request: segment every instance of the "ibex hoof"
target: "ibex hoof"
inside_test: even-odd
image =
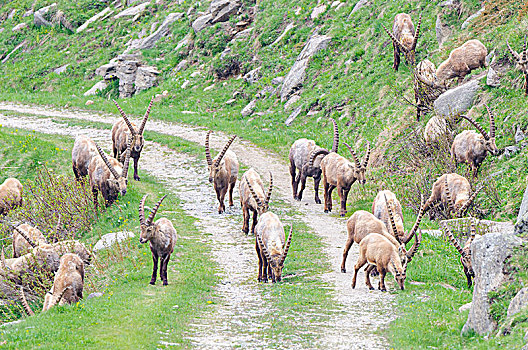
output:
[[[345,217],[345,215],[346,214],[342,213],[341,212],[340,217]]]
[[[374,290],[376,288],[372,287],[369,287],[369,290]]]
[[[324,210],[325,213],[329,213],[331,211],[327,209]]]
[[[317,204],[321,204],[322,203],[320,199],[315,199],[315,203]]]
[[[385,289],[381,289],[381,292],[385,292],[388,291],[384,288]]]
[[[149,284],[151,285],[155,285],[155,281],[150,281]]]
[[[140,181],[140,177],[138,176],[134,176],[134,180],[136,181]]]
[[[163,284],[163,286],[168,286],[168,282],[166,281],[164,281]]]
[[[298,196],[294,196],[294,200],[299,201],[301,200]]]
[[[341,268],[341,272],[344,273],[346,273],[346,269],[345,268]]]

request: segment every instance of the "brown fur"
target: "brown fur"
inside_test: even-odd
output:
[[[471,188],[469,181],[464,177],[455,173],[451,173],[449,174],[445,174],[439,177],[432,186],[431,195],[424,205],[424,211],[427,211],[433,204],[440,203],[444,208],[448,208],[452,206],[457,216],[463,215],[463,213],[475,197],[477,192],[470,196]],[[451,196],[452,203],[449,202],[446,192],[446,180],[448,185],[448,190]]]
[[[433,115],[429,120],[426,125],[424,131],[424,138],[426,142],[430,145],[434,145],[439,143],[443,140],[449,137],[447,126],[447,122],[445,118],[441,116],[437,115]]]
[[[415,63],[415,53],[416,45],[419,34],[421,22],[421,15],[419,20],[418,29],[415,31],[414,25],[410,16],[404,13],[400,13],[395,16],[393,24],[392,33],[391,33],[384,27],[385,31],[389,34],[393,42],[394,54],[393,69],[397,71],[400,63],[400,55],[402,52],[405,56],[407,63],[414,67]]]
[[[438,83],[443,86],[445,86],[448,79],[458,78],[459,83],[463,80],[465,76],[471,72],[471,71],[485,66],[485,60],[488,52],[485,46],[478,40],[473,39],[468,41],[461,46],[455,49],[450,53],[449,58],[438,66],[436,73]]]
[[[56,305],[72,304],[77,302],[83,298],[84,278],[84,264],[82,260],[78,255],[71,253],[67,253],[61,257],[59,269],[55,275],[53,286],[50,291],[46,294],[42,311],[43,313]]]
[[[266,192],[260,176],[252,167],[249,170],[245,172],[239,182],[239,193],[243,216],[243,224],[242,231],[247,235],[249,232],[249,227],[250,211],[252,212],[253,216],[251,231],[254,235],[258,216],[263,214],[269,209],[269,205],[266,202]],[[263,205],[259,205],[253,196],[247,182],[249,182],[255,194]]]
[[[470,288],[472,284],[472,279],[475,275],[472,266],[471,256],[472,258],[471,249],[471,245],[476,236],[476,230],[473,218],[470,225],[470,236],[462,249],[459,244],[446,224],[443,224],[444,231],[448,237],[450,241],[461,255],[460,260],[463,267],[464,272],[467,278],[468,288]]]
[[[525,95],[528,95],[528,52],[526,40],[526,34],[524,38],[524,43],[522,51],[519,53],[513,50],[507,40],[507,46],[510,52],[515,60],[516,68],[521,71],[524,75],[525,79],[524,85]]]
[[[382,221],[385,225],[388,231],[392,230],[391,222],[390,220],[389,213],[385,199],[385,197],[391,206],[397,230],[397,234],[400,240],[404,239],[405,234],[404,229],[402,209],[401,205],[394,193],[388,190],[383,190],[378,192],[378,193],[374,200],[372,207],[372,212],[376,218]]]
[[[13,257],[17,258],[30,252],[33,248],[32,246],[17,230],[18,230],[23,231],[27,237],[31,240],[32,243],[38,245],[43,244],[47,244],[47,240],[41,231],[33,227],[28,224],[22,224],[17,227],[16,231],[14,228],[13,233]]]
[[[59,255],[53,246],[48,244],[42,244],[32,249],[31,252],[17,258],[5,259],[5,267],[9,273],[19,276],[24,274],[31,273],[35,265],[49,272],[56,272],[59,266]]]
[[[84,244],[78,241],[74,240],[66,240],[64,241],[60,241],[56,243],[52,244],[52,245],[60,256],[61,256],[67,253],[73,253],[80,257],[85,265],[90,265],[93,255]]]
[[[19,180],[12,178],[7,178],[0,186],[0,215],[5,215],[11,210],[23,204],[23,187]]]

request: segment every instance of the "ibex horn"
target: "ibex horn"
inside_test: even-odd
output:
[[[366,168],[368,164],[369,159],[371,150],[370,148],[370,144],[367,140],[367,150],[366,155],[363,162],[363,167],[365,167]]]
[[[424,212],[424,198],[422,193],[421,198],[421,200],[419,212],[415,223],[408,235],[405,235],[402,240],[406,245],[412,238],[414,234],[415,235],[419,228]]]
[[[383,27],[386,32],[395,44],[399,47],[404,51],[408,51],[407,50],[395,36],[382,24]]]
[[[471,217],[470,226],[470,235],[468,241],[471,245],[471,242],[475,239],[476,233],[476,227],[475,222],[473,217]]]
[[[490,137],[493,138],[495,137],[495,118],[491,110],[487,104],[485,104],[490,120]]]
[[[139,129],[139,134],[142,135],[144,131],[146,123],[150,113],[152,105],[154,101],[154,96],[152,96],[152,97],[146,112],[142,120],[142,122]]]
[[[450,241],[461,255],[465,257],[466,255],[466,254],[461,247],[458,242],[453,235],[451,231],[445,223],[442,223],[442,225]]]
[[[293,223],[291,226],[289,235],[285,245],[283,254],[281,260],[280,265],[283,265],[284,262],[288,253],[290,246],[292,237],[293,227]]]
[[[270,263],[271,265],[271,256],[267,250],[267,249],[264,245],[260,236],[257,232],[256,235],[257,241],[259,245],[261,250],[264,254],[269,264]]]
[[[510,52],[516,61],[520,62],[521,61],[521,57],[517,52],[513,50],[509,44],[508,40],[506,40],[507,46]]]
[[[467,120],[472,124],[474,125],[477,130],[481,133],[486,140],[489,140],[490,138],[489,136],[484,129],[479,123],[474,120],[470,118],[465,115],[461,115],[459,116]]]
[[[210,129],[207,133],[205,143],[205,149],[206,159],[209,166],[210,166],[214,163],[212,163],[212,158],[210,152],[209,139],[212,132]]]
[[[392,229],[392,234],[397,241],[397,242],[401,244],[401,242],[397,229],[393,214],[391,207],[385,194],[384,195],[385,203],[388,211],[389,217],[391,223]]]
[[[135,129],[126,115],[119,105],[116,100],[112,100],[118,109],[121,115],[128,127],[132,135],[136,135],[136,131]]]
[[[33,310],[31,308],[28,303],[25,294],[24,289],[21,285],[19,293],[20,300],[24,308],[24,309],[29,316],[33,316],[34,314]]]
[[[474,200],[478,194],[482,189],[484,186],[485,185],[481,185],[470,197],[466,203],[460,208],[457,214],[459,217],[464,214],[464,213]]]
[[[260,199],[256,194],[247,177],[244,177],[244,179],[245,179],[251,194],[256,202],[258,207],[261,208],[263,207],[263,204]]]
[[[417,43],[420,33],[421,24],[422,18],[422,14],[420,14],[419,20],[415,33],[413,40],[412,49],[410,50],[414,50],[416,49]]]
[[[32,248],[38,247],[37,246],[37,244],[31,239],[30,239],[28,235],[17,227],[13,227],[14,229],[15,230],[29,243]]]
[[[110,171],[115,178],[115,179],[119,179],[121,177],[110,163],[105,153],[104,152],[96,142],[96,147],[100,155],[104,162],[107,166]],[[129,151],[127,148],[127,152]]]
[[[4,247],[2,247],[0,254],[0,262],[4,271],[6,271],[8,270],[6,262],[5,255]]]
[[[449,211],[449,215],[455,211],[453,202],[450,190],[449,189],[449,185],[447,179],[447,173],[444,178],[444,188],[447,204],[448,206],[447,210]]]
[[[327,155],[330,153],[328,150],[324,149],[317,149],[319,150],[312,151],[310,155],[309,163],[309,167],[313,167],[313,163],[314,163],[316,157],[322,154]]]
[[[337,153],[338,152],[339,140],[339,135],[338,126],[336,122],[333,118],[330,118],[330,119],[333,124],[333,133],[334,131],[333,143],[332,147],[331,152]]]
[[[226,144],[221,152],[218,156],[216,160],[215,164],[216,168],[220,163],[225,154],[230,146],[237,136],[235,135],[231,137],[231,138]]]
[[[351,147],[351,146],[344,142],[342,143],[348,148],[354,159],[355,164],[357,169],[361,168],[361,163],[360,163],[358,158],[356,154],[352,148]]]
[[[268,205],[269,205],[270,200],[273,187],[273,179],[271,171],[269,172],[270,176],[270,182],[268,190],[266,197],[265,204]]]
[[[152,225],[153,221],[158,210],[163,201],[167,196],[168,195],[164,195],[156,204],[153,208],[147,220],[147,225]]]
[[[63,297],[66,291],[72,287],[68,286],[63,289],[57,298],[53,298],[53,294],[52,296],[52,300],[49,306],[49,308],[50,308],[58,304],[59,304]]]
[[[146,226],[146,222],[145,218],[144,209],[145,202],[148,195],[149,194],[145,194],[141,200],[139,206],[138,213],[139,211],[139,217],[140,223],[142,226]]]
[[[415,236],[415,241],[413,244],[413,245],[406,255],[409,263],[410,262],[418,250],[421,243],[422,238],[422,234],[421,230],[418,230]]]
[[[129,141],[127,144],[127,147],[125,157],[123,164],[122,177],[126,179],[127,179],[128,173],[129,165],[131,154],[131,146],[133,142],[134,144],[137,136],[135,134]]]
[[[523,51],[522,62],[525,63],[526,63],[527,55],[527,39],[525,34],[524,38]]]

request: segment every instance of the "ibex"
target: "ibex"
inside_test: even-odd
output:
[[[116,101],[114,99],[113,101],[120,113],[123,119],[114,124],[112,130],[113,152],[113,157],[123,162],[126,152],[128,143],[130,142],[130,138],[134,138],[134,141],[131,147],[130,157],[134,160],[134,180],[140,181],[140,178],[138,174],[138,163],[144,143],[144,139],[143,135],[146,123],[149,116],[154,99],[153,95],[146,112],[138,129],[135,124],[131,123],[127,116]]]
[[[321,167],[323,176],[324,196],[325,201],[324,208],[324,212],[331,212],[332,208],[332,199],[331,195],[333,190],[337,187],[338,193],[341,203],[340,216],[344,217],[346,213],[346,203],[347,197],[353,183],[357,181],[362,184],[366,183],[365,173],[369,158],[370,152],[370,147],[367,143],[367,149],[366,156],[361,164],[355,152],[348,144],[344,143],[351,153],[355,163],[353,164],[345,158],[335,153],[322,149],[312,152],[310,159],[309,166],[313,166],[314,159],[321,154],[327,154],[321,162]]]
[[[471,187],[469,181],[464,177],[455,173],[451,173],[449,174],[445,174],[439,177],[432,186],[431,195],[424,205],[424,212],[428,210],[434,204],[439,203],[446,209],[454,212],[454,217],[461,217],[469,207],[479,192],[482,188],[477,189],[474,193],[470,195],[471,191]]]
[[[459,134],[455,137],[451,149],[451,157],[455,162],[456,166],[459,163],[467,163],[473,172],[473,177],[476,178],[480,167],[489,152],[493,155],[497,155],[499,151],[495,142],[495,119],[493,114],[487,105],[485,105],[490,119],[490,134],[488,135],[484,129],[479,123],[464,115],[460,116],[467,120],[476,127],[479,132],[478,133],[473,130],[466,130]]]
[[[46,294],[42,311],[44,312],[56,305],[72,304],[77,302],[83,298],[84,278],[84,264],[82,259],[78,255],[71,253],[67,253],[61,257],[59,269],[55,275],[53,286],[50,291]]]
[[[164,286],[168,285],[167,272],[167,267],[175,246],[177,239],[177,232],[170,220],[163,218],[153,221],[158,210],[162,202],[167,195],[163,196],[152,209],[149,217],[145,219],[144,207],[147,194],[142,199],[139,206],[139,216],[141,233],[140,234],[140,243],[145,243],[148,241],[152,253],[153,263],[153,271],[150,284],[155,285],[157,274],[158,264],[158,260],[161,259],[160,266],[160,278]]]
[[[315,203],[322,204],[318,194],[321,177],[321,171],[320,162],[323,157],[317,157],[310,167],[310,157],[311,153],[322,148],[316,145],[315,141],[303,138],[294,142],[290,149],[289,155],[290,167],[290,172],[292,179],[293,196],[295,200],[301,200],[303,192],[305,188],[307,177],[313,177],[314,181]],[[337,123],[331,118],[334,133],[333,144],[331,152],[338,153],[339,135]],[[301,185],[298,191],[299,184]],[[295,173],[299,170],[298,174]]]
[[[5,215],[11,210],[23,204],[23,198],[22,200],[23,190],[23,186],[20,181],[14,178],[7,178],[0,186],[0,215]]]
[[[380,275],[380,279],[378,289],[384,292],[386,289],[384,281],[386,273],[391,272],[394,276],[401,290],[404,290],[404,285],[406,276],[406,272],[401,262],[399,249],[384,236],[377,233],[371,233],[362,240],[359,245],[359,258],[354,268],[355,270],[351,288],[355,288],[358,270],[366,264],[370,264],[365,270],[366,285],[370,290],[374,289],[370,281],[370,272],[376,267]]]
[[[251,231],[253,235],[255,232],[255,227],[257,223],[257,218],[269,210],[269,200],[270,200],[273,183],[271,172],[270,175],[270,184],[267,194],[265,191],[260,175],[252,168],[246,171],[240,180],[239,185],[239,193],[243,216],[243,224],[242,231],[247,235],[249,231],[250,210],[252,212],[253,216]]]
[[[30,252],[32,249],[41,244],[47,244],[47,240],[41,231],[33,227],[28,224],[21,224],[13,229],[13,237],[12,241],[13,247],[13,257],[17,258]]]
[[[444,223],[442,223],[444,230],[448,237],[450,241],[461,255],[460,260],[463,267],[464,272],[467,278],[468,288],[470,288],[472,284],[472,279],[475,275],[472,267],[471,256],[471,244],[476,236],[476,230],[475,225],[473,220],[471,220],[470,229],[470,236],[463,248],[460,245],[453,235],[451,231],[448,226]]]
[[[93,255],[84,244],[78,241],[74,240],[65,240],[61,241],[51,244],[60,256],[61,256],[67,253],[73,253],[80,257],[85,265],[90,265]]]
[[[205,150],[206,158],[210,172],[209,178],[209,182],[213,183],[219,204],[218,212],[221,214],[225,211],[224,197],[229,190],[229,205],[233,207],[233,190],[238,176],[239,164],[236,155],[228,149],[236,137],[236,135],[232,137],[226,144],[221,152],[213,159],[211,157],[209,145],[209,138],[212,131],[208,131],[205,143]]]
[[[425,59],[419,63],[414,71],[414,83],[415,101],[417,109],[416,117],[419,122],[422,115],[433,109],[434,102],[446,89],[438,87],[436,88],[432,87],[436,80],[436,68],[434,64],[427,59]]]
[[[462,82],[465,76],[471,72],[471,71],[485,66],[488,52],[485,46],[478,40],[469,40],[461,46],[455,49],[450,53],[449,58],[438,66],[436,73],[438,84],[445,87],[448,79],[458,78],[458,83]]]
[[[516,63],[516,68],[521,71],[524,75],[525,79],[524,86],[525,91],[525,95],[528,95],[528,51],[526,41],[526,35],[524,38],[524,44],[521,53],[518,53],[511,48],[507,40],[507,46],[511,54],[514,58]]]
[[[382,24],[384,29],[392,40],[393,41],[394,55],[393,69],[397,71],[400,63],[400,53],[404,54],[407,62],[409,65],[414,66],[416,61],[415,58],[415,51],[420,32],[421,20],[421,14],[416,31],[411,18],[408,14],[400,13],[395,16],[393,26],[392,33]]]
[[[35,247],[31,252],[16,258],[5,259],[5,256],[2,250],[2,260],[1,264],[2,269],[17,276],[30,273],[36,265],[44,270],[54,273],[59,268],[59,255],[53,246],[48,244],[42,244]]]
[[[285,234],[283,225],[277,215],[271,212],[267,212],[260,216],[256,229],[256,250],[259,262],[258,282],[268,282],[268,274],[271,278],[273,283],[282,281],[282,272],[285,260],[291,243],[293,227],[292,225],[287,241],[285,241]]]

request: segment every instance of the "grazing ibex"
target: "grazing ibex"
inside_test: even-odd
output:
[[[310,157],[311,153],[321,148],[316,145],[315,141],[303,138],[294,142],[290,149],[289,155],[290,167],[290,172],[292,179],[293,196],[295,200],[301,200],[303,192],[305,188],[307,177],[313,177],[314,181],[315,202],[320,205],[321,201],[318,193],[321,177],[321,173],[320,162],[323,157],[317,157],[310,167]],[[333,118],[331,118],[334,133],[333,144],[331,152],[338,153],[339,135],[337,124]],[[301,185],[299,191],[298,188],[299,184]],[[295,173],[299,170],[298,174]]]
[[[52,245],[46,244],[41,244],[35,247],[31,252],[19,257],[7,259],[3,258],[1,263],[3,269],[17,276],[27,274],[31,274],[35,266],[37,266],[42,269],[53,273],[58,270],[60,256]]]
[[[14,178],[7,178],[0,186],[0,215],[5,215],[11,210],[23,204],[23,198],[22,200],[23,190],[23,186],[20,181]]]
[[[260,216],[256,229],[256,250],[259,260],[258,282],[268,282],[268,274],[271,278],[273,283],[282,281],[282,272],[285,260],[291,243],[293,226],[291,227],[288,239],[285,242],[285,234],[283,225],[277,215],[271,212],[267,212]]]
[[[476,178],[480,167],[489,152],[493,155],[497,155],[499,151],[495,142],[495,119],[493,114],[487,105],[485,105],[490,119],[490,134],[488,135],[484,129],[479,123],[464,115],[460,116],[467,120],[476,127],[479,132],[478,133],[473,130],[466,130],[459,134],[455,137],[451,149],[451,157],[455,162],[456,166],[459,163],[467,163],[473,172],[473,177]]]
[[[228,149],[236,137],[236,135],[232,137],[226,144],[221,152],[213,159],[211,158],[209,143],[209,138],[212,131],[208,131],[205,143],[205,150],[206,158],[210,172],[209,178],[209,182],[213,183],[219,204],[218,212],[221,214],[225,211],[224,197],[229,190],[229,205],[233,207],[233,190],[238,176],[239,164],[236,155]]]
[[[239,192],[243,216],[243,224],[242,231],[247,235],[249,231],[250,210],[252,212],[253,216],[251,231],[253,235],[255,232],[255,227],[257,223],[257,218],[269,210],[269,202],[273,185],[273,180],[270,172],[270,184],[267,194],[265,191],[260,175],[252,168],[246,171],[240,180],[239,185]]]
[[[450,241],[461,255],[460,260],[463,267],[464,272],[467,278],[468,288],[470,288],[472,284],[472,280],[475,276],[472,266],[471,257],[471,244],[476,236],[476,231],[475,224],[472,218],[470,226],[470,236],[463,248],[460,245],[449,228],[445,223],[442,223],[444,230],[448,237]]]
[[[73,253],[79,256],[82,260],[85,265],[90,265],[93,255],[84,244],[78,241],[74,240],[66,240],[51,244],[60,256],[61,256],[67,253]]]
[[[336,153],[323,149],[313,151],[310,157],[309,166],[313,166],[314,159],[321,154],[327,154],[322,160],[320,165],[322,170],[325,202],[324,207],[324,212],[331,212],[332,208],[332,199],[331,195],[333,190],[337,187],[338,194],[341,202],[340,216],[344,217],[346,213],[346,203],[347,197],[353,183],[357,181],[362,184],[366,183],[365,173],[369,158],[370,152],[370,146],[368,142],[366,156],[361,164],[355,152],[348,144],[344,143],[351,153],[354,160],[354,164]]]
[[[355,270],[351,288],[355,288],[358,270],[366,264],[370,264],[365,270],[366,285],[370,290],[374,289],[370,281],[370,272],[376,267],[380,275],[380,279],[378,289],[384,292],[386,289],[384,281],[386,273],[391,272],[394,276],[401,290],[404,290],[404,285],[406,276],[406,272],[401,262],[399,249],[384,236],[377,233],[371,233],[362,240],[359,245],[359,258],[354,268]]]
[[[427,59],[425,59],[419,63],[414,71],[414,81],[415,103],[417,108],[417,112],[416,116],[418,121],[420,121],[421,115],[426,113],[434,109],[434,102],[446,89],[438,87],[433,87],[436,80],[436,68],[434,64]]]
[[[392,30],[392,34],[382,23],[384,29],[392,40],[393,41],[394,55],[393,69],[397,71],[400,63],[400,53],[404,54],[407,62],[409,65],[414,66],[416,61],[415,54],[416,47],[420,32],[421,21],[422,17],[420,16],[416,31],[411,18],[408,14],[400,13],[395,16]]]
[[[469,40],[461,46],[455,49],[450,53],[449,58],[438,66],[436,73],[438,82],[434,83],[445,87],[448,79],[458,78],[458,83],[462,82],[465,76],[471,72],[471,71],[485,66],[488,52],[485,46],[478,40]]]
[[[113,152],[113,156],[123,163],[126,152],[128,143],[130,138],[134,138],[134,142],[131,146],[130,156],[134,161],[134,180],[140,181],[140,178],[138,174],[138,163],[144,143],[144,139],[143,135],[146,123],[149,116],[154,99],[153,95],[146,112],[138,129],[135,124],[131,123],[127,116],[116,101],[114,99],[113,101],[120,113],[123,119],[114,124],[112,130]]]
[[[482,186],[470,195],[471,191],[471,187],[469,181],[464,177],[455,173],[441,175],[434,183],[431,190],[431,195],[424,205],[424,212],[428,210],[434,204],[438,203],[442,204],[443,208],[454,212],[454,217],[461,217],[469,207],[479,192],[482,188]],[[432,219],[432,214],[430,216]]]
[[[84,264],[82,259],[78,255],[71,253],[67,253],[61,257],[59,269],[55,275],[53,286],[50,291],[46,294],[42,311],[44,312],[56,305],[72,304],[77,302],[83,298],[84,278]]]
[[[155,216],[162,202],[167,195],[163,196],[152,209],[149,217],[145,219],[144,207],[147,194],[142,199],[139,206],[139,216],[141,233],[140,234],[140,243],[145,243],[148,241],[152,253],[153,263],[153,272],[150,284],[154,285],[156,281],[158,265],[158,260],[161,259],[160,266],[160,278],[164,286],[168,285],[167,268],[169,261],[177,240],[177,233],[171,221],[165,218],[161,218],[153,222]]]
[[[13,229],[13,237],[12,241],[13,249],[13,258],[17,258],[30,252],[32,249],[41,244],[47,244],[47,240],[41,231],[33,227],[28,224],[21,224]]]
[[[526,36],[525,34],[524,40],[524,44],[521,53],[518,53],[511,48],[508,41],[505,42],[507,42],[507,46],[510,52],[514,58],[516,62],[516,68],[521,71],[524,75],[525,79],[524,86],[525,91],[525,95],[528,95],[528,51],[526,41]]]

